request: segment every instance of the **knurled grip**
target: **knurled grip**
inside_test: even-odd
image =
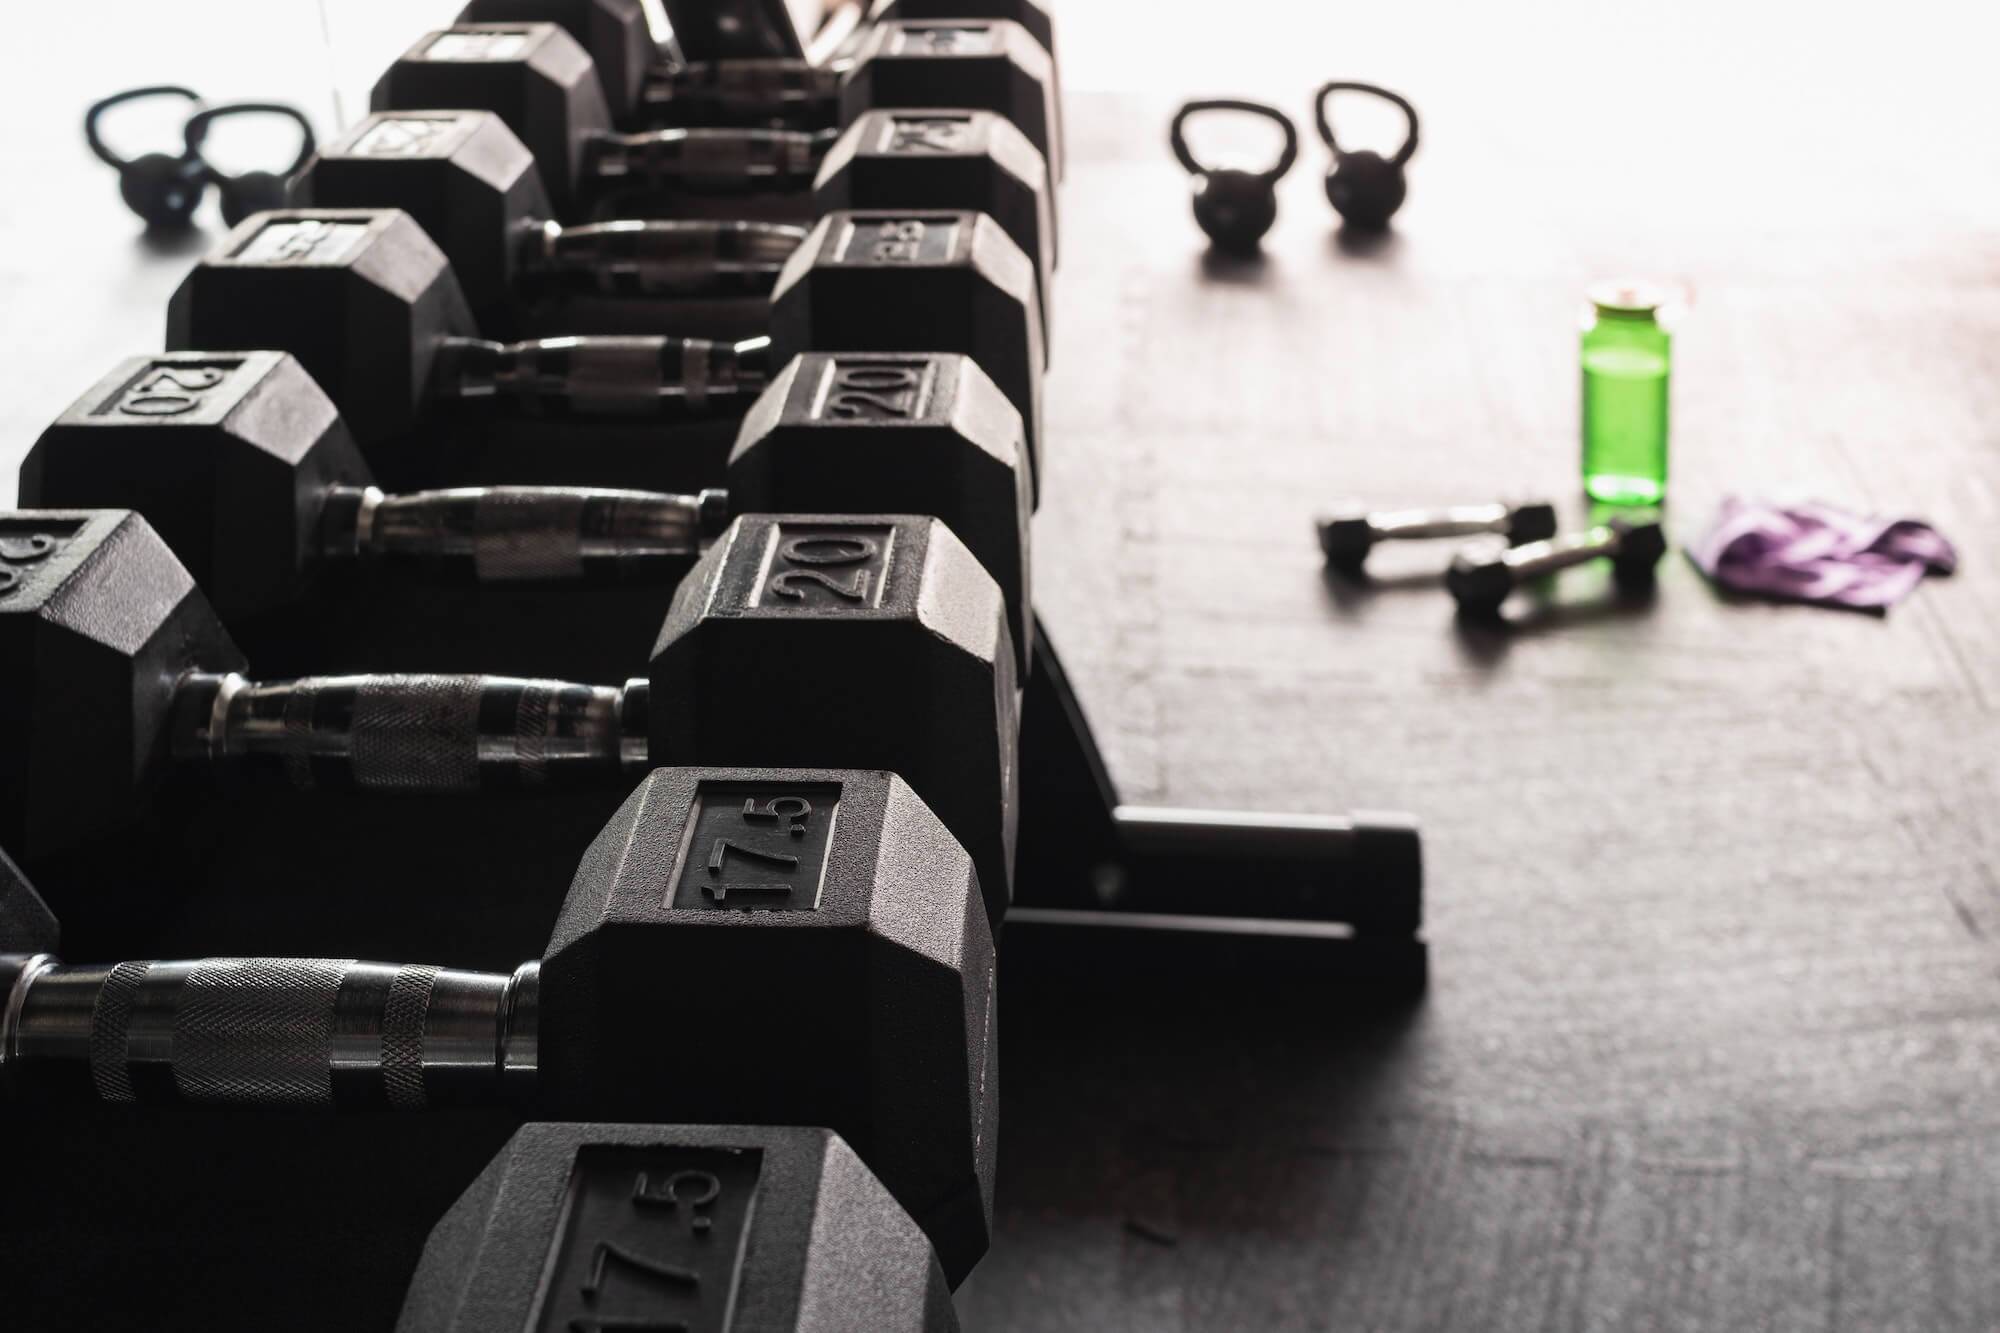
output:
[[[136,1100],[126,1057],[132,1004],[150,964],[142,962],[119,963],[106,977],[100,988],[90,1028],[89,1059],[93,1085],[101,1098],[113,1102],[130,1102]]]
[[[234,674],[185,676],[177,687],[173,744],[176,757],[187,762],[222,762],[274,774],[302,787],[344,787],[406,793],[457,793],[558,782],[599,782],[648,762],[643,680],[616,687],[504,676],[385,674],[254,682]]]
[[[373,488],[345,493],[341,503],[328,505],[323,519],[325,548],[332,559],[363,559],[379,565],[409,565],[428,574],[464,575],[481,582],[612,580],[654,576],[671,568],[676,578],[727,521],[727,493],[719,490],[682,494],[610,488],[550,486],[498,486],[386,494]]]
[[[103,980],[90,1018],[89,1057],[92,1084],[103,1099],[118,1102],[157,1100],[169,1086],[175,1099],[204,1103],[273,1106],[330,1106],[332,1037],[336,997],[346,963],[321,960],[218,959],[189,963],[121,962]]]
[[[515,712],[516,722],[516,757],[525,785],[538,785],[546,781],[549,759],[548,742],[551,719],[551,691],[532,682],[521,693]]]
[[[768,338],[754,338],[735,344],[677,337],[604,335],[503,344],[472,339],[451,339],[442,345],[433,373],[435,390],[440,397],[463,400],[498,400],[525,416],[653,417],[706,416],[720,403],[755,394],[768,381]]]
[[[473,560],[476,577],[482,581],[520,581],[580,578],[584,573],[585,497],[581,492],[567,490],[544,493],[507,488],[481,494],[475,502]]]
[[[267,1106],[324,1107],[332,1106],[331,1061],[337,996],[348,961],[221,958],[196,963],[182,983],[173,1036],[171,1068],[181,1099],[203,1103]]]
[[[390,986],[383,1010],[382,1053],[384,1087],[389,1107],[398,1110],[422,1109],[426,1104],[423,1074],[424,1038],[431,994],[440,970],[429,965],[399,968]]]
[[[365,678],[355,691],[350,746],[350,774],[355,786],[374,789],[436,792],[475,791],[480,787],[479,740],[484,678],[477,676],[389,675]]]
[[[34,958],[0,1026],[0,1073],[10,1085],[39,1071],[86,1064],[94,1095],[110,1102],[162,1102],[276,1108],[376,1107],[413,1111],[448,1101],[486,1101],[531,1090],[535,1069],[538,963],[525,964],[510,975],[345,960],[228,958],[73,967]],[[76,1081],[59,1079],[44,1086],[77,1088]]]

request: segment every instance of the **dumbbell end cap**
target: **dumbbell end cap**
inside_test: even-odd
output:
[[[1460,613],[1469,616],[1491,616],[1497,613],[1513,589],[1513,580],[1504,560],[1493,557],[1483,546],[1455,555],[1445,575],[1445,586],[1457,603]]]
[[[1620,536],[1618,551],[1614,559],[1614,570],[1619,582],[1626,584],[1646,584],[1654,578],[1656,567],[1666,552],[1666,539],[1662,524],[1656,520],[1636,521],[1617,519],[1611,524]]]
[[[1544,501],[1518,503],[1513,506],[1507,532],[1510,542],[1516,545],[1553,538],[1558,530],[1557,516],[1554,504]]]
[[[1320,544],[1328,564],[1346,572],[1359,572],[1374,542],[1374,531],[1365,513],[1340,511],[1319,518],[1316,523]]]

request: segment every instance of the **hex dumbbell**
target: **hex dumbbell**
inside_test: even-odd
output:
[[[1493,616],[1510,595],[1531,580],[1598,559],[1610,560],[1615,578],[1621,587],[1642,588],[1650,584],[1667,545],[1659,521],[1617,518],[1585,530],[1504,550],[1477,547],[1457,554],[1446,576],[1446,585],[1465,615]]]
[[[1003,601],[992,580],[946,527],[932,519],[882,516],[748,516],[737,519],[678,587],[645,676],[615,686],[485,675],[346,675],[257,682],[193,580],[143,519],[127,511],[40,511],[0,514],[0,660],[29,664],[0,717],[0,840],[36,874],[44,857],[123,851],[125,842],[178,846],[178,820],[229,793],[223,782],[382,793],[538,792],[621,784],[659,764],[867,765],[902,774],[973,855],[992,920],[998,923],[1009,899],[1016,796],[1017,688]]]
[[[522,311],[566,293],[641,299],[767,294],[806,231],[779,223],[630,219],[566,226],[558,222],[529,151],[497,115],[486,111],[376,112],[318,153],[293,185],[298,204],[334,208],[393,207],[407,211],[446,254],[482,329],[507,330],[522,324]],[[1034,261],[1045,334],[1048,282],[1056,245],[1045,168],[1034,148],[1009,123],[985,111],[916,110],[867,112],[845,131],[818,167],[807,212],[815,214],[857,209],[946,208],[987,214]],[[719,179],[749,187],[772,176],[732,171]]]
[[[1490,533],[1502,535],[1514,546],[1555,536],[1556,518],[1553,505],[1543,501],[1493,503],[1391,511],[1371,511],[1359,504],[1343,505],[1316,520],[1316,528],[1328,565],[1345,572],[1359,573],[1374,546],[1382,542],[1471,536]]]
[[[951,1280],[962,1279],[986,1248],[990,1226],[995,1114],[993,944],[972,862],[922,801],[893,774],[867,770],[661,769],[644,778],[585,853],[543,954],[505,973],[324,959],[246,958],[66,965],[47,953],[0,952],[0,1090],[30,1102],[91,1100],[257,1108],[411,1111],[515,1102],[556,1118],[677,1120],[822,1125],[844,1135],[930,1237]]]
[[[425,35],[383,74],[371,97],[372,110],[488,109],[501,115],[534,154],[556,206],[568,217],[584,216],[607,196],[645,187],[671,191],[685,174],[690,153],[711,158],[699,168],[711,176],[718,166],[737,172],[749,161],[808,183],[824,131],[655,129],[633,134],[614,131],[609,105],[589,55],[556,24],[473,24]],[[1052,179],[1061,179],[1059,143],[1050,133],[1056,115],[1046,56],[1017,24],[900,24],[877,30],[850,71],[821,86],[829,71],[785,61],[781,82],[805,81],[807,105],[827,107],[826,125],[846,125],[870,109],[941,106],[991,111],[1011,121],[1045,158]],[[742,66],[709,66],[724,77],[670,85],[682,105],[728,86]]]
[[[1032,477],[1040,435],[1042,340],[1032,264],[990,218],[961,212],[841,212],[823,218],[788,260],[769,300],[769,335],[726,343],[670,337],[580,337],[504,343],[481,339],[447,259],[408,215],[386,210],[290,210],[254,215],[190,271],[169,304],[167,344],[171,350],[271,349],[291,352],[331,396],[379,475],[400,487],[433,479],[419,463],[391,447],[432,413],[479,421],[483,438],[552,416],[641,422],[640,449],[653,453],[665,444],[654,422],[738,416],[783,364],[802,351],[958,352],[975,360],[1023,415]],[[589,480],[575,464],[588,447],[579,433],[564,432],[565,481]]]
[[[10,1166],[12,1186],[40,1204],[6,1230],[10,1323],[17,1328],[400,1329],[415,1333],[520,1333],[524,1329],[752,1329],[778,1333],[958,1333],[950,1286],[927,1237],[847,1142],[826,1128],[540,1121],[521,1124],[499,1144],[458,1143],[444,1126],[270,1113],[232,1116],[233,1138],[207,1115],[73,1114],[61,1124],[17,1118],[9,1129],[36,1154]],[[258,1167],[237,1184],[204,1148],[219,1141]],[[140,1160],[116,1161],[123,1143],[139,1145]],[[271,1144],[245,1150],[245,1125]]]
[[[1032,635],[1028,573],[1029,484],[1018,415],[972,361],[955,355],[803,354],[778,374],[750,411],[718,489],[682,494],[569,487],[487,487],[395,494],[381,491],[333,405],[294,358],[281,352],[175,353],[128,359],[88,391],[38,439],[21,467],[20,497],[30,507],[137,509],[179,558],[234,634],[274,611],[306,603],[344,572],[365,569],[377,579],[612,582],[671,588],[737,512],[918,513],[939,519],[961,539],[1003,591],[1018,673],[1025,674]],[[563,635],[562,624],[538,621],[517,626],[521,637]]]
[[[1050,55],[1052,71],[1058,66],[1053,18],[1050,9],[1039,0],[876,0],[869,10],[869,18],[875,23],[918,20],[935,21],[974,19],[1018,23]]]
[[[535,1123],[521,1128],[434,1229],[410,1282],[399,1327],[447,1333],[517,1333],[537,1310],[544,1328],[722,1328],[798,1331],[844,1329],[872,1333],[954,1333],[959,1327],[946,1279],[925,1236],[844,1140],[824,1129],[622,1124]]]

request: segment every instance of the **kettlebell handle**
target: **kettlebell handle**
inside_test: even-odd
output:
[[[1195,159],[1185,137],[1184,123],[1197,113],[1216,111],[1236,111],[1267,119],[1278,125],[1284,135],[1284,145],[1275,164],[1257,176],[1274,184],[1295,164],[1298,153],[1298,135],[1295,125],[1285,113],[1275,107],[1252,101],[1232,99],[1210,99],[1190,102],[1182,106],[1173,119],[1170,131],[1170,144],[1177,160],[1191,175],[1206,176],[1210,170]]]
[[[316,151],[316,139],[310,123],[298,108],[282,103],[260,102],[237,102],[203,108],[188,119],[184,131],[187,154],[191,157],[197,155],[213,121],[233,115],[267,114],[280,116],[291,120],[298,126],[301,136],[300,146],[292,162],[276,175],[288,178],[304,167]],[[205,163],[210,179],[220,182],[223,176],[211,165]]]
[[[1419,122],[1416,110],[1406,98],[1386,88],[1361,82],[1334,81],[1324,84],[1316,93],[1314,101],[1315,117],[1319,135],[1336,157],[1346,155],[1337,141],[1331,121],[1329,107],[1331,97],[1338,92],[1356,92],[1374,96],[1387,101],[1399,109],[1406,121],[1407,131],[1403,144],[1390,160],[1397,166],[1406,165],[1417,150],[1419,139]]]
[[[177,85],[150,85],[126,90],[96,101],[86,111],[83,128],[87,144],[93,154],[107,165],[122,172],[131,162],[117,155],[102,138],[99,127],[103,114],[116,107],[134,101],[159,96],[176,96],[198,104],[202,101],[200,94],[186,87]],[[205,123],[201,131],[184,135],[186,159],[197,157],[205,129]]]

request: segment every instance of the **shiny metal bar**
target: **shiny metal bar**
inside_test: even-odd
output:
[[[626,735],[627,726],[645,726],[645,702],[627,698],[639,681],[616,687],[498,676],[464,675],[355,675],[258,682],[233,674],[186,676],[177,688],[171,744],[176,758],[187,762],[222,763],[268,769],[297,787],[334,786],[407,792],[461,792],[611,779],[645,764],[646,734]]]
[[[531,1092],[538,1072],[539,962],[529,962],[507,974],[342,960],[233,958],[69,966],[44,956],[0,958],[0,979],[9,979],[5,1008],[0,1010],[0,1088],[86,1089],[99,1100],[263,1107],[418,1110],[440,1105],[495,1102]],[[64,1068],[88,1067],[89,1079],[37,1079]]]

